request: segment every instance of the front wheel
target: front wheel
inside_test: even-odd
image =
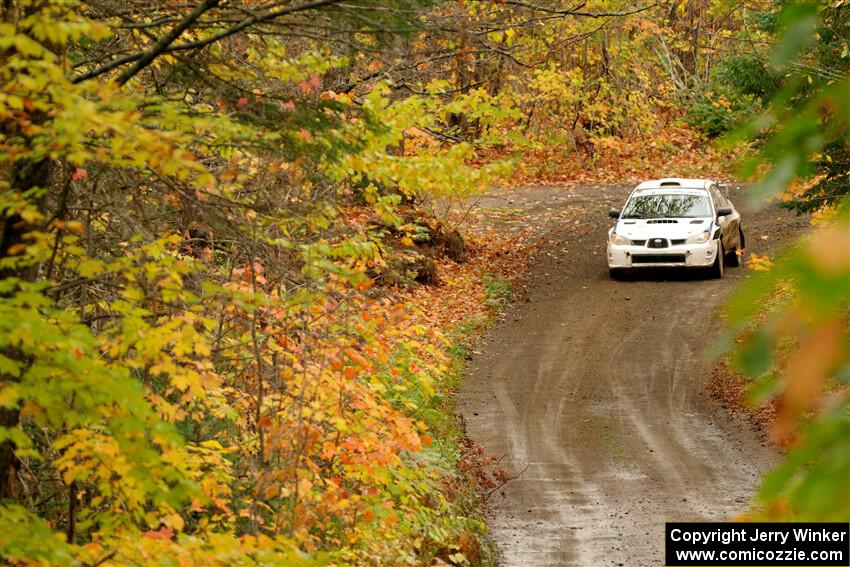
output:
[[[742,256],[737,253],[739,249],[743,255],[743,252],[745,241],[743,230],[739,227],[738,230],[738,241],[736,246],[734,250],[729,253],[727,259],[726,259],[730,266],[735,267],[741,266]]]
[[[714,264],[709,268],[710,272],[710,277],[713,279],[722,279],[724,272],[724,252],[722,242],[718,239],[717,248],[718,248],[715,259]]]

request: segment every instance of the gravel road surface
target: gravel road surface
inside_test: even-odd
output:
[[[518,217],[548,223],[550,242],[537,260],[524,297],[520,297],[481,344],[458,400],[469,436],[497,457],[517,477],[489,498],[491,532],[504,566],[662,566],[665,521],[724,520],[747,507],[761,473],[778,458],[746,421],[731,416],[710,399],[704,388],[711,368],[703,355],[722,332],[716,310],[734,287],[746,277],[746,268],[728,268],[724,280],[708,280],[693,272],[652,272],[624,281],[609,280],[604,255],[608,207],[622,205],[630,188],[609,186],[576,188],[536,187],[490,195],[479,206],[495,210],[516,209]],[[764,254],[807,225],[808,220],[775,208],[743,214],[748,251]]]

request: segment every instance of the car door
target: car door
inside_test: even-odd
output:
[[[722,207],[730,207],[732,210],[732,214],[717,218],[717,221],[721,229],[721,238],[725,250],[729,251],[734,250],[738,243],[737,237],[740,223],[740,215],[734,207],[731,202],[727,200],[716,185],[711,185],[709,189],[711,196],[715,206],[715,211]]]

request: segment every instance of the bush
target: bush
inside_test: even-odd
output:
[[[752,55],[736,55],[724,59],[714,73],[715,77],[714,82],[718,82],[729,87],[735,92],[757,98],[761,101],[766,100],[772,96],[780,86],[780,78],[769,71],[768,67],[762,59]]]
[[[688,108],[688,123],[710,137],[715,137],[725,134],[744,122],[760,109],[760,103],[751,95],[739,94],[724,85],[719,85],[713,90],[695,94]]]

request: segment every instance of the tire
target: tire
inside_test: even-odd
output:
[[[723,249],[722,242],[718,239],[718,251],[716,255],[714,264],[709,269],[709,274],[711,279],[719,279],[723,278],[725,261],[724,258],[725,254]]]
[[[742,257],[738,255],[737,250],[739,249],[743,250],[745,241],[743,231],[739,226],[737,244],[734,250],[726,254],[726,263],[731,267],[739,267],[741,264]]]
[[[609,274],[611,279],[619,281],[624,280],[626,275],[626,270],[622,268],[609,268]]]

